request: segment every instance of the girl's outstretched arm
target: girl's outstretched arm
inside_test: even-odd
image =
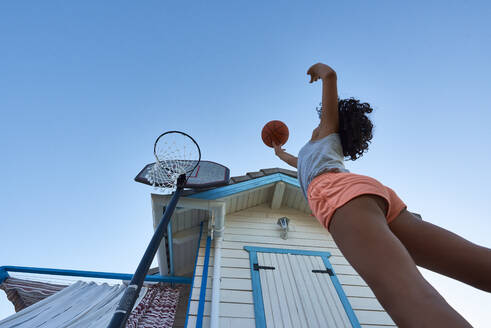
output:
[[[297,168],[297,161],[298,161],[297,157],[286,152],[285,149],[282,149],[281,146],[274,143],[273,142],[273,147],[275,151],[275,153],[278,157],[291,166]]]
[[[322,105],[321,120],[318,132],[315,139],[320,139],[332,133],[338,132],[339,128],[338,98],[337,85],[337,74],[332,68],[327,65],[320,63],[318,63],[311,66],[307,72],[307,74],[311,76],[310,84],[320,79],[323,81],[322,92]]]

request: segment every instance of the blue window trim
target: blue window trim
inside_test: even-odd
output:
[[[252,283],[255,318],[256,328],[262,328],[266,327],[266,324],[261,284],[259,273],[259,271],[253,269],[254,264],[258,264],[257,252],[268,253],[274,253],[300,255],[315,256],[321,257],[326,268],[335,272],[328,258],[332,255],[328,252],[311,251],[305,250],[283,249],[259,247],[244,246],[244,249],[249,252]],[[335,273],[333,276],[330,276],[332,282],[349,319],[352,327],[359,328],[361,327],[359,322]]]
[[[194,267],[192,281],[191,279],[190,293],[188,299],[187,309],[186,312],[185,323],[184,327],[187,327],[190,306],[192,298],[192,294],[193,290],[195,277],[197,264],[199,255],[199,250],[201,242],[203,226],[203,220],[200,224],[200,228],[199,237],[197,245],[197,249],[196,254]]]

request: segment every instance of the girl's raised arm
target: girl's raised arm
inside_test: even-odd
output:
[[[322,94],[322,104],[321,121],[316,139],[319,139],[333,133],[338,132],[339,128],[338,100],[337,83],[337,77],[336,72],[326,64],[318,63],[311,66],[307,72],[311,77],[310,84],[320,79],[323,81]]]

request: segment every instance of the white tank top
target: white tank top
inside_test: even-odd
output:
[[[308,142],[300,151],[298,155],[297,171],[299,183],[306,200],[308,187],[312,180],[320,174],[332,171],[339,172],[350,172],[344,166],[344,159],[341,141],[340,137],[338,133],[332,133],[325,137],[318,140]]]

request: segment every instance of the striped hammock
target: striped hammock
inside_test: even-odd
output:
[[[14,326],[19,328],[36,327],[85,327],[90,328],[101,327],[107,327],[126,287],[125,285],[114,285],[90,283],[79,281],[69,286],[58,285],[12,278],[8,278],[0,287],[6,292],[8,299],[15,305],[16,313],[0,321],[0,328],[5,328]],[[133,328],[172,327],[174,322],[180,292],[179,288],[173,288],[160,284],[154,284],[143,288],[125,327]]]

